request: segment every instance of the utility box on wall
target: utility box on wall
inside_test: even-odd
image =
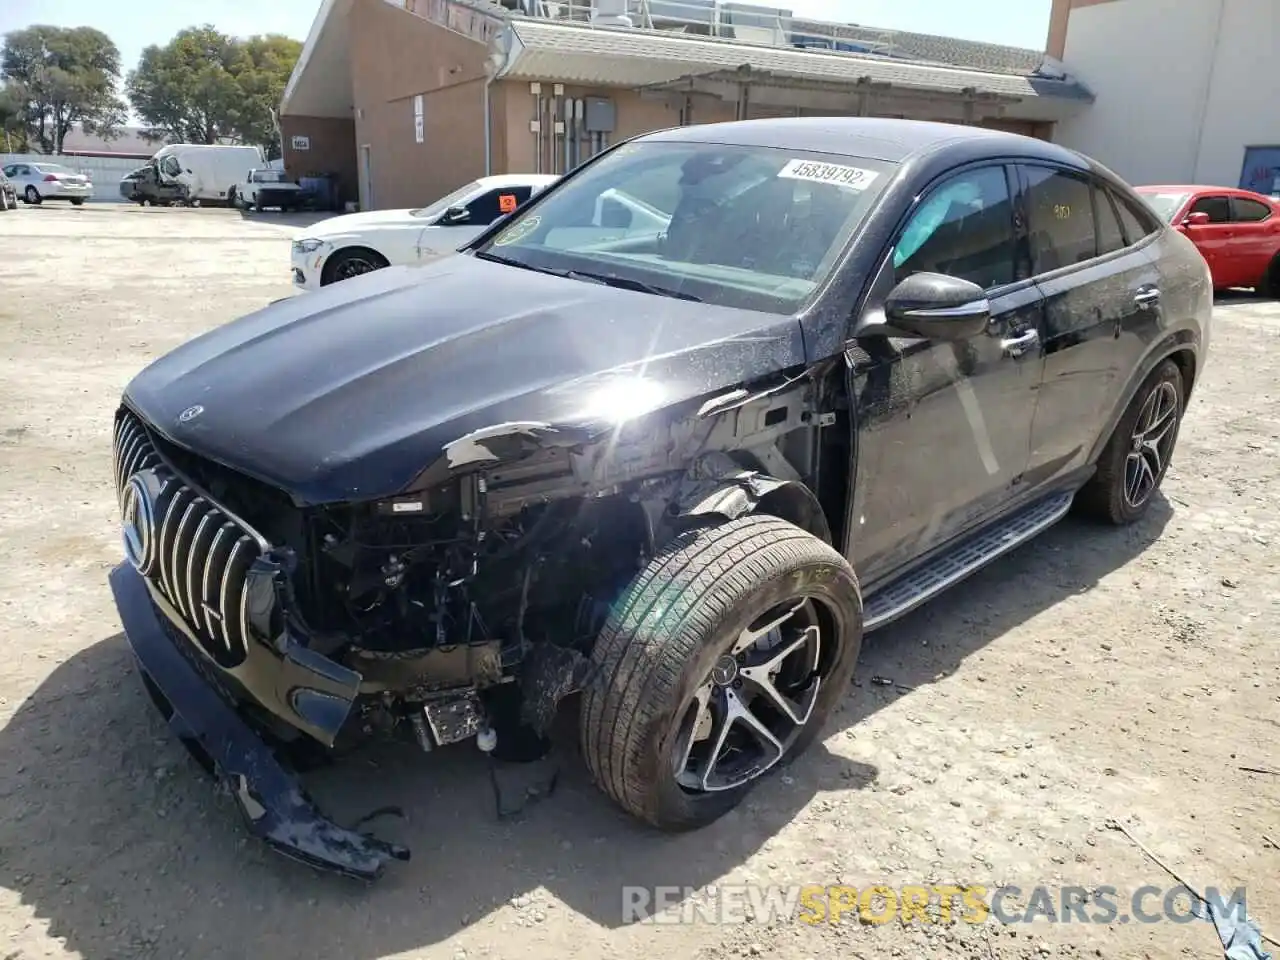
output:
[[[588,97],[586,101],[585,114],[585,127],[588,132],[612,133],[616,128],[616,109],[613,101],[606,98]]]

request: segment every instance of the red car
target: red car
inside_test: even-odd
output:
[[[1137,192],[1162,218],[1191,239],[1209,265],[1215,289],[1250,287],[1265,295],[1280,297],[1280,203],[1263,195],[1239,189],[1207,186],[1176,185],[1138,187]]]

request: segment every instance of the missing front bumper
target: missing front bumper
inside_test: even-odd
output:
[[[164,630],[143,579],[130,565],[122,564],[111,571],[110,582],[122,623],[151,697],[173,731],[198,762],[228,786],[251,832],[282,854],[316,867],[366,881],[378,878],[389,860],[408,860],[409,850],[340,826],[323,816],[307,796],[300,783],[279,763],[271,749],[196,670]]]

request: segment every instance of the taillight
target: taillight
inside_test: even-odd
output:
[[[52,174],[48,174],[43,178],[43,182],[55,182],[59,179],[56,175]]]

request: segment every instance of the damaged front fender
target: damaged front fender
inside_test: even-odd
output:
[[[831,543],[831,530],[818,499],[804,483],[796,480],[783,480],[743,467],[726,454],[715,452],[700,457],[683,479],[675,502],[677,522],[698,518],[717,517],[727,521],[758,512],[771,514],[794,524],[827,542]]]

